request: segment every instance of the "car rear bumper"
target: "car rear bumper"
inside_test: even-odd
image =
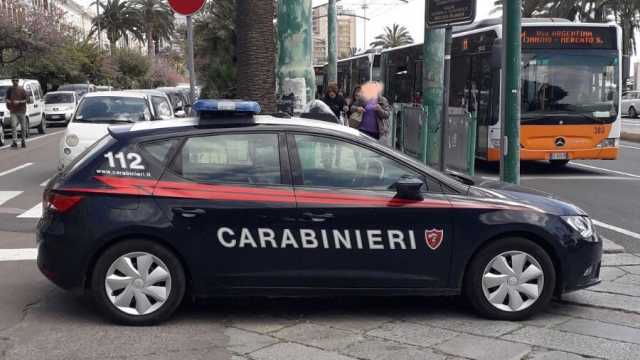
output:
[[[619,154],[619,148],[591,148],[589,149],[565,149],[560,151],[538,150],[534,150],[522,149],[521,152],[520,159],[526,161],[546,161],[550,160],[553,153],[566,153],[568,157],[567,160],[614,160],[618,158]],[[488,161],[500,161],[500,149],[488,149]]]

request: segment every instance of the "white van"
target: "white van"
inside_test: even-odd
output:
[[[37,128],[40,134],[44,134],[46,130],[46,123],[43,116],[44,108],[44,104],[41,87],[38,81],[34,80],[21,79],[19,83],[25,90],[28,96],[26,118],[29,125],[29,129],[33,128]],[[12,81],[9,79],[0,80],[0,132],[5,132],[10,133],[11,129],[11,124],[10,115],[5,102],[7,90],[12,87]],[[0,134],[0,146],[5,138]],[[27,136],[29,136],[30,131],[27,131]]]

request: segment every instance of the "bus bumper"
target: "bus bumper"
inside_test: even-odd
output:
[[[619,148],[613,147],[609,148],[573,149],[566,149],[554,151],[544,150],[534,150],[522,149],[520,155],[522,161],[547,161],[551,159],[552,153],[566,153],[568,157],[568,160],[616,160],[619,155]],[[500,161],[500,149],[488,149],[488,161]]]

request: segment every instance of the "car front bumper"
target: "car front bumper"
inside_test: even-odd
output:
[[[596,285],[601,282],[600,277],[603,249],[602,238],[597,242],[580,241],[570,247],[567,255],[563,262],[562,273],[560,274],[563,280],[558,289],[561,294],[582,289]]]

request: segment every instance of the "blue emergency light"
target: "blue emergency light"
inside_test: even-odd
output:
[[[199,100],[194,103],[193,108],[201,117],[208,115],[213,115],[217,113],[227,114],[231,113],[236,114],[240,114],[253,115],[261,112],[261,108],[259,104],[253,101],[233,100],[208,99],[206,100]]]

